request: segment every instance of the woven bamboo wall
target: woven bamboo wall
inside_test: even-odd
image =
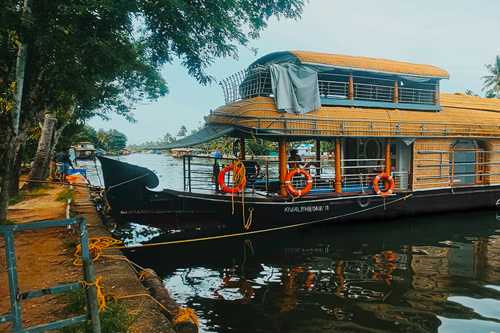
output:
[[[490,153],[485,155],[485,162],[490,163],[485,165],[485,184],[489,184],[493,185],[496,184],[500,184],[500,153]],[[485,142],[486,146],[486,150],[492,152],[496,152],[500,151],[500,139],[492,139]]]
[[[252,128],[272,130],[285,134],[297,134],[331,136],[408,137],[467,137],[471,138],[488,137],[500,137],[500,117],[500,99],[487,99],[459,94],[441,94],[442,111],[437,112],[350,107],[332,107],[322,106],[317,110],[301,115],[278,112],[273,99],[268,97],[258,97],[226,105],[218,108],[207,118],[207,124],[221,124],[246,126]]]
[[[414,169],[413,167],[412,189],[417,190],[446,187],[450,185],[449,180],[450,168],[446,164],[450,164],[450,158],[448,153],[441,153],[443,152],[451,152],[451,139],[418,139],[414,141],[413,161]],[[442,168],[438,164],[445,164]]]

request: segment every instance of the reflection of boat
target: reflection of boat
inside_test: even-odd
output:
[[[449,76],[446,71],[432,66],[411,64],[378,59],[323,54],[308,52],[277,52],[259,59],[247,70],[222,83],[227,104],[210,113],[206,120],[206,127],[198,133],[171,144],[165,148],[189,147],[224,136],[237,138],[235,153],[238,159],[215,158],[184,155],[184,190],[149,190],[159,184],[156,176],[149,170],[101,157],[108,201],[115,215],[141,223],[159,225],[169,229],[205,229],[217,234],[233,229],[251,230],[332,220],[345,221],[368,219],[378,221],[390,218],[492,207],[500,202],[500,127],[500,101],[458,94],[439,94],[439,81]],[[315,160],[307,162],[315,166],[315,171],[287,169],[287,143],[305,140],[315,141]],[[246,158],[246,140],[264,139],[277,142],[279,147],[279,161],[253,161]],[[335,159],[322,159],[321,142],[329,143]]]

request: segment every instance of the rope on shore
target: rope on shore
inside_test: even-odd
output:
[[[394,203],[410,198],[413,194],[410,194],[393,201],[368,208],[345,214],[327,218],[320,220],[278,227],[244,232],[232,234],[207,237],[192,239],[179,240],[137,245],[119,246],[110,247],[109,249],[127,249],[145,247],[159,246],[204,241],[236,237],[245,236],[249,235],[276,231],[288,229],[305,226],[327,221],[341,218],[357,214],[375,209],[382,207],[388,206]]]
[[[110,246],[123,243],[122,241],[109,237],[100,237],[96,238],[88,238],[89,248],[89,253],[93,261],[96,261],[100,256],[102,250],[110,247]],[[79,261],[82,257],[81,250],[81,244],[78,244],[75,251],[74,255],[76,258],[73,264],[77,266],[83,266]]]

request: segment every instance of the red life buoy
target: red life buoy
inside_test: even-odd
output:
[[[373,181],[373,186],[376,193],[382,196],[387,196],[393,193],[395,185],[394,178],[390,175],[384,172],[382,172],[375,177]],[[386,179],[389,183],[389,187],[386,191],[386,189],[382,190],[379,189],[379,181],[382,179]]]
[[[240,186],[230,187],[226,186],[224,180],[226,173],[226,172],[231,171],[234,169],[233,165],[228,165],[230,166],[226,166],[223,170],[219,172],[218,177],[218,183],[222,190],[227,193],[236,193],[242,191],[246,183],[246,177],[243,177],[242,183]],[[236,172],[240,171],[237,167]]]
[[[300,196],[305,194],[309,192],[311,189],[313,185],[313,179],[311,175],[310,175],[308,171],[302,168],[296,168],[289,171],[285,178],[285,182],[287,191],[291,194],[295,196]],[[301,190],[299,189],[294,188],[291,181],[293,177],[294,176],[299,173],[305,176],[306,178],[307,183],[305,188]]]

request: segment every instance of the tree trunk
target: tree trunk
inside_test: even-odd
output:
[[[15,197],[19,196],[19,188],[20,170],[22,165],[24,154],[25,143],[23,142],[19,144],[16,150],[13,163],[12,176],[9,186],[9,196],[11,197]]]
[[[0,169],[1,182],[0,201],[0,225],[5,225],[6,221],[7,214],[9,201],[9,184],[11,180],[13,163],[15,148],[15,135],[12,135],[8,144],[9,148],[4,153],[5,158],[4,162],[5,164],[4,168]]]
[[[180,321],[175,320],[184,318],[179,318],[179,313],[181,309],[171,297],[160,278],[157,277],[155,272],[149,269],[146,269],[141,272],[143,276],[143,283],[149,290],[151,294],[164,308],[162,312],[172,323],[176,332],[185,333],[191,333],[198,332],[198,325],[196,316],[192,317],[187,317]]]
[[[53,144],[53,140],[54,128],[57,120],[55,117],[55,112],[50,111],[45,114],[44,124],[43,122],[42,132],[29,176],[27,185],[23,189],[29,190],[35,188],[38,184],[34,182],[28,182],[31,181],[42,181],[46,179],[49,167],[50,160]]]

